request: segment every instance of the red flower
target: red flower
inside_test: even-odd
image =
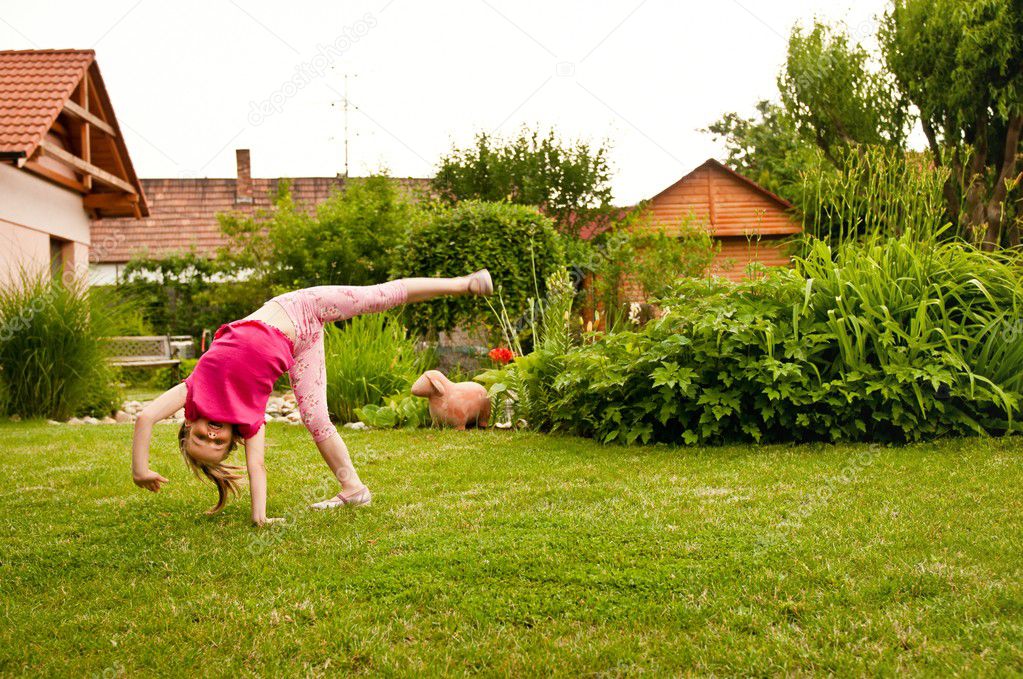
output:
[[[514,354],[510,349],[502,347],[498,347],[491,350],[488,354],[489,357],[497,363],[502,364],[507,364],[514,358]]]

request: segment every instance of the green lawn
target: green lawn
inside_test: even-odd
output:
[[[372,508],[318,514],[304,507],[324,495],[325,468],[302,428],[270,426],[270,515],[287,516],[286,526],[260,530],[249,526],[246,497],[211,519],[200,512],[212,502],[214,491],[188,476],[172,444],[174,427],[158,426],[153,464],[172,484],[155,497],[132,486],[128,466],[130,429],[124,426],[65,427],[0,423],[0,673],[51,676],[433,674],[476,672],[501,675],[768,674],[1002,674],[1023,672],[1023,517],[1023,440],[957,440],[899,448],[856,446],[791,446],[691,449],[602,447],[581,439],[503,432],[358,432],[346,437],[375,496]]]

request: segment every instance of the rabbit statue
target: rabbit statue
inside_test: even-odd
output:
[[[435,423],[441,423],[463,431],[468,425],[486,428],[490,415],[490,398],[486,389],[480,384],[473,382],[453,383],[439,370],[428,370],[421,375],[411,387],[411,393],[416,396],[428,398],[431,417]]]

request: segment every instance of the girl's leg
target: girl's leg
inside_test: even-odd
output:
[[[330,419],[327,406],[326,375],[322,329],[295,357],[295,363],[289,372],[298,408],[302,418],[323,458],[341,485],[343,492],[357,490],[363,486],[349,455],[347,448]]]
[[[427,300],[446,295],[463,295],[469,293],[469,284],[470,278],[468,276],[455,278],[411,278],[399,279],[407,291],[407,302],[411,303]]]
[[[493,285],[489,272],[484,269],[467,276],[452,278],[410,278],[400,279],[407,291],[407,299],[409,303],[428,300],[439,296],[450,295],[454,296],[467,294],[482,295],[490,295],[493,291]]]
[[[301,416],[323,458],[342,487],[341,499],[354,497],[356,503],[368,499],[368,491],[360,496],[358,491],[364,487],[352,463],[347,447],[330,420],[326,400],[326,371],[322,324],[345,319],[362,314],[380,312],[407,302],[418,302],[445,295],[490,294],[493,288],[489,273],[483,270],[467,276],[455,278],[407,278],[369,286],[319,286],[296,291],[274,299],[288,314],[297,329],[299,349],[295,356],[295,363],[289,373]],[[315,506],[335,506],[340,503],[328,500]]]
[[[446,295],[490,294],[493,289],[489,273],[483,270],[467,276],[452,278],[405,278],[368,286],[320,286],[309,288],[293,293],[307,310],[307,314],[316,318],[320,324],[348,319],[361,314],[378,313],[402,304],[423,301]]]
[[[368,286],[319,286],[298,290],[275,297],[271,300],[283,308],[293,323],[300,343],[303,337],[314,335],[324,323],[344,320],[362,314],[380,312],[402,304],[423,301],[446,295],[490,295],[494,289],[489,273],[484,269],[467,276],[451,278],[406,278]]]
[[[364,485],[355,469],[345,443],[339,434],[335,431],[331,436],[316,443],[321,455],[341,485],[342,494],[361,489]]]

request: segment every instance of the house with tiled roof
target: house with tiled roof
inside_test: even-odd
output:
[[[236,149],[236,178],[158,178],[141,180],[149,205],[149,215],[140,218],[124,219],[102,216],[92,221],[93,239],[111,243],[91,263],[91,281],[95,284],[112,284],[118,281],[125,265],[134,257],[154,257],[191,252],[211,256],[229,243],[220,228],[217,214],[240,213],[250,215],[269,208],[282,183],[287,181],[293,199],[299,207],[310,212],[345,185],[346,178],[340,175],[332,177],[256,178],[251,176],[251,155],[249,149]],[[429,178],[395,178],[396,183],[412,195],[429,189]]]
[[[89,258],[101,252],[103,247],[92,238],[90,219],[96,217],[111,219],[148,216],[149,210],[144,192],[134,170],[93,50],[21,50],[0,52],[0,282],[17,277],[22,272],[87,273]]]

